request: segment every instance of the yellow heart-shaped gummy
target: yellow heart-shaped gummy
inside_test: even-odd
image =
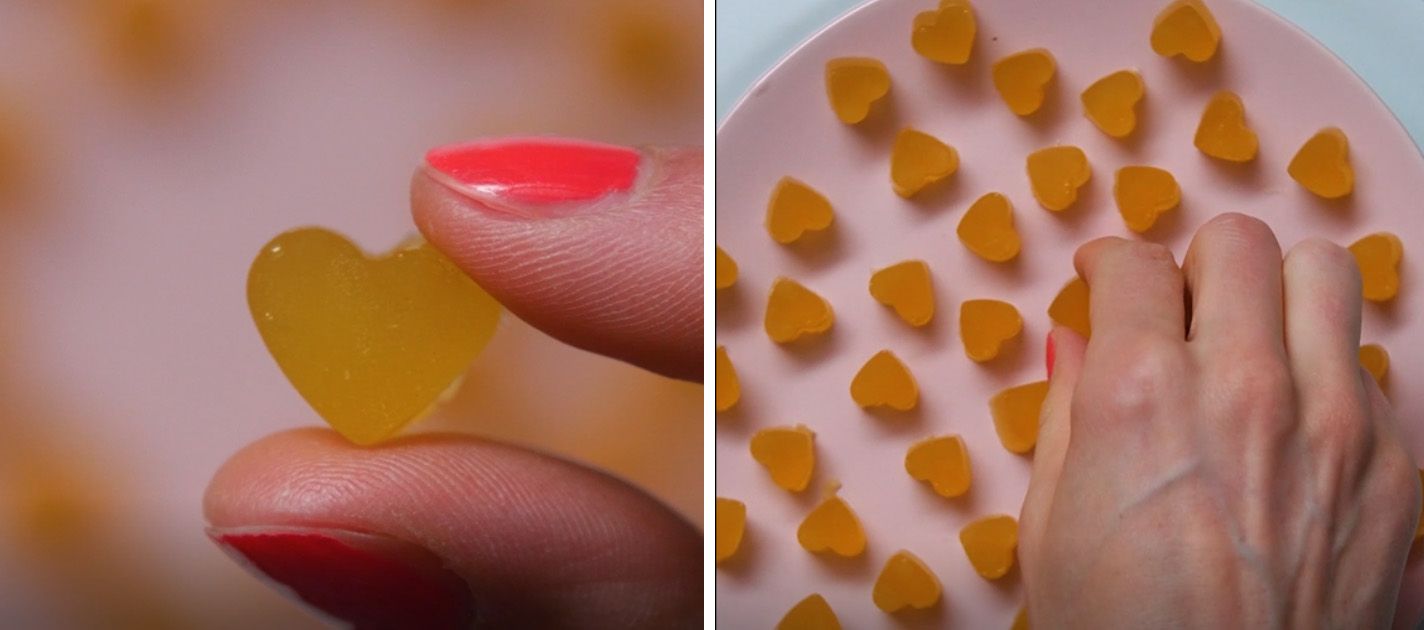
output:
[[[865,534],[859,520],[846,502],[834,494],[823,501],[807,515],[799,527],[797,533],[798,542],[806,551],[814,552],[830,551],[841,556],[850,557],[858,556],[864,551],[866,544]]]
[[[1017,257],[1021,247],[1020,239],[1015,227],[1012,206],[1006,197],[995,191],[982,196],[968,208],[957,227],[957,234],[961,242],[973,253],[990,262],[1005,262]]]
[[[1200,0],[1175,0],[1160,12],[1154,22],[1150,39],[1152,48],[1157,54],[1167,57],[1181,55],[1194,62],[1205,62],[1215,55],[1221,39],[1221,30],[1211,13]]]
[[[961,65],[967,62],[971,54],[977,30],[977,25],[972,7],[967,0],[942,0],[936,9],[917,14],[913,21],[911,40],[913,49],[923,57],[944,64]]]
[[[1083,151],[1076,146],[1064,145],[1044,148],[1031,153],[1026,159],[1026,169],[1034,196],[1041,206],[1050,211],[1062,211],[1077,201],[1078,189],[1091,179],[1091,168]]]
[[[1288,166],[1288,174],[1310,192],[1327,199],[1344,197],[1352,192],[1354,180],[1354,172],[1348,156],[1348,138],[1339,128],[1330,127],[1319,131],[1307,141],[1295,155]]]
[[[733,407],[740,400],[740,387],[737,373],[726,351],[724,346],[717,346],[715,360],[715,407],[717,411],[725,411]]]
[[[904,463],[907,473],[916,480],[928,482],[938,494],[946,498],[952,498],[960,496],[967,492],[972,482],[972,475],[969,457],[962,438],[956,435],[927,438],[912,445],[907,452]]]
[[[1389,370],[1389,354],[1380,344],[1367,344],[1360,347],[1358,354],[1359,362],[1372,376],[1379,386],[1383,387]]]
[[[750,440],[750,451],[754,459],[768,471],[774,483],[789,491],[798,492],[806,488],[814,471],[815,460],[814,449],[814,432],[803,425],[791,427],[774,427],[757,431]]]
[[[1137,122],[1135,109],[1137,104],[1145,95],[1145,86],[1140,75],[1135,70],[1120,70],[1098,80],[1085,89],[1081,95],[1081,99],[1086,117],[1104,133],[1112,137],[1119,138],[1126,137],[1134,130]]]
[[[934,295],[927,264],[918,260],[909,260],[876,271],[872,274],[869,284],[869,291],[873,298],[882,304],[891,307],[902,320],[911,325],[918,327],[926,325],[933,317],[935,310]]]
[[[920,559],[906,550],[899,550],[886,563],[873,586],[872,597],[875,605],[886,613],[893,613],[904,608],[925,609],[931,607],[939,601],[941,593],[941,586],[936,576]]]
[[[966,355],[975,362],[985,362],[997,357],[1003,344],[1017,337],[1022,330],[1023,321],[1018,311],[1012,304],[1002,301],[985,299],[963,301],[960,313],[960,331]]]
[[[1140,233],[1145,232],[1153,226],[1160,215],[1175,208],[1180,203],[1181,191],[1173,175],[1164,169],[1148,166],[1133,165],[1120,168],[1117,172],[1114,187],[1114,197],[1122,217],[1129,229]]]
[[[764,328],[771,339],[779,343],[788,343],[808,334],[818,334],[829,330],[834,322],[834,314],[829,303],[820,296],[793,280],[783,277],[776,280],[769,295],[764,320]]]
[[[740,546],[744,534],[746,519],[746,508],[742,502],[730,498],[717,497],[715,512],[715,531],[716,563],[720,563],[734,555]]]
[[[1056,74],[1056,63],[1051,53],[1042,47],[1019,52],[1006,57],[994,63],[991,72],[993,82],[1002,99],[1013,113],[1020,116],[1027,116],[1037,111],[1044,104],[1048,86]]]
[[[1031,630],[1031,628],[1027,613],[1027,609],[1025,605],[1019,609],[1013,620],[1010,630]]]
[[[841,630],[841,626],[836,615],[822,595],[813,593],[799,602],[786,613],[776,626],[776,630]]]
[[[966,525],[960,532],[960,539],[967,556],[977,573],[986,579],[997,579],[1007,574],[1014,564],[1017,542],[1017,523],[1013,517],[1006,515],[994,515],[978,519]]]
[[[1021,454],[1029,452],[1034,448],[1038,434],[1039,418],[1048,389],[1048,381],[1039,381],[1005,389],[996,394],[990,399],[989,404],[996,432],[1003,446],[1011,452]]]
[[[1204,110],[1194,138],[1194,145],[1206,155],[1231,162],[1243,163],[1253,160],[1258,150],[1258,137],[1246,124],[1244,106],[1239,96],[1232,92],[1223,90],[1214,95]]]
[[[909,198],[928,186],[940,181],[954,173],[959,164],[957,153],[954,148],[926,133],[910,128],[905,128],[899,132],[892,148],[891,161],[891,177],[893,190],[902,197]]]
[[[1087,284],[1079,277],[1075,276],[1060,291],[1055,297],[1048,308],[1048,314],[1051,320],[1060,325],[1070,328],[1086,339],[1091,336],[1091,329],[1089,311],[1089,290]]]
[[[716,289],[723,289],[728,288],[734,285],[738,276],[738,267],[735,261],[719,246],[717,245],[715,259],[715,285]]]
[[[845,124],[858,124],[868,117],[873,104],[888,95],[891,85],[891,78],[884,64],[877,59],[862,57],[844,57],[828,60],[825,69],[825,81],[827,96],[836,115]]]
[[[368,257],[344,237],[321,228],[305,228],[283,233],[264,246],[249,270],[247,289],[249,310],[270,353],[301,396],[338,432],[354,443],[365,445],[381,441],[426,412],[457,381],[493,335],[501,310],[500,305],[438,251],[424,242],[375,258]]]
[[[857,404],[866,408],[884,406],[901,411],[905,411],[915,408],[918,398],[918,391],[916,382],[906,366],[890,350],[881,350],[871,357],[856,374],[850,386],[850,394]]]
[[[800,239],[805,232],[825,230],[833,223],[834,215],[830,202],[820,193],[803,182],[791,177],[783,177],[774,189],[768,203],[765,225],[772,238],[779,243],[788,244]]]
[[[1362,277],[1362,295],[1364,299],[1374,302],[1385,302],[1391,300],[1397,295],[1399,288],[1399,279],[1398,266],[1403,254],[1402,241],[1392,233],[1380,232],[1363,237],[1348,247],[1354,257]]]

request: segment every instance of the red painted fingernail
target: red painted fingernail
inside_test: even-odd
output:
[[[388,537],[340,530],[318,529],[235,528],[209,530],[209,536],[234,558],[304,602],[359,629],[468,628],[475,612],[467,585],[457,576],[441,566],[439,558],[425,549]]]
[[[1046,368],[1048,377],[1051,378],[1052,376],[1055,357],[1055,350],[1054,339],[1051,329],[1047,336],[1046,349]]]
[[[625,147],[580,140],[546,137],[493,139],[445,146],[430,150],[425,157],[426,163],[446,185],[483,201],[519,204],[524,211],[533,206],[540,210],[572,204],[586,204],[613,194],[630,192],[636,182],[643,156],[639,151]],[[547,216],[567,213],[536,211],[528,214]]]

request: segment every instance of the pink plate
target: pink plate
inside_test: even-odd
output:
[[[1306,237],[1323,236],[1344,244],[1372,231],[1391,230],[1406,243],[1401,293],[1391,306],[1366,305],[1364,339],[1391,350],[1390,393],[1404,420],[1424,412],[1424,390],[1413,387],[1424,372],[1424,359],[1413,354],[1424,334],[1412,315],[1420,308],[1420,289],[1411,268],[1423,240],[1424,159],[1404,130],[1366,85],[1323,47],[1277,16],[1245,0],[1210,0],[1225,39],[1217,57],[1202,65],[1157,56],[1147,43],[1154,15],[1166,3],[1117,0],[1089,3],[983,0],[977,4],[979,33],[969,65],[941,66],[918,56],[908,44],[913,15],[936,4],[928,0],[877,0],[859,7],[801,46],[757,84],[718,131],[717,241],[741,266],[740,280],[717,295],[717,337],[738,369],[744,394],[739,406],[717,416],[717,493],[746,503],[748,530],[739,555],[717,567],[718,620],[727,628],[771,628],[792,605],[813,591],[823,594],[847,628],[931,627],[1008,628],[1022,598],[1016,572],[993,584],[976,576],[957,541],[958,529],[975,517],[993,513],[1018,514],[1031,460],[1006,452],[994,434],[986,402],[993,391],[1042,378],[1047,303],[1070,276],[1073,249],[1093,236],[1130,234],[1111,201],[1112,173],[1125,164],[1154,164],[1175,173],[1184,201],[1146,236],[1183,254],[1195,227],[1220,211],[1245,211],[1269,222],[1286,248]],[[888,177],[888,151],[896,130],[910,124],[956,146],[962,165],[949,183],[907,202],[893,194]],[[892,93],[865,124],[851,128],[836,120],[824,95],[823,63],[837,56],[873,56],[885,62],[893,78]],[[1319,200],[1286,176],[1286,163],[1305,140],[1326,125],[1344,129],[1358,178],[1354,195],[1338,203]],[[765,297],[773,279],[785,274],[825,296],[835,307],[836,326],[822,338],[779,346],[761,328]],[[1050,214],[1033,201],[1024,172],[1024,158],[1031,150],[1058,143],[1078,144],[1088,155],[1095,174],[1076,205],[1062,215]],[[1191,140],[1206,101],[1219,88],[1239,93],[1262,146],[1257,161],[1245,167],[1220,163],[1199,153]],[[797,495],[780,490],[748,454],[748,438],[758,428],[804,423],[816,432],[817,469],[811,488]],[[762,227],[769,192],[784,174],[800,178],[828,196],[837,211],[834,229],[789,246],[777,245]],[[983,263],[958,243],[954,229],[966,205],[989,190],[1002,192],[1012,201],[1024,248],[1016,264]],[[1111,140],[1083,118],[1077,94],[1093,80],[1127,66],[1138,68],[1148,86],[1138,129],[1128,141]],[[832,481],[862,520],[870,542],[866,553],[854,559],[815,556],[797,546],[795,528]],[[1042,45],[1053,52],[1059,69],[1045,109],[1024,120],[1011,114],[990,85],[989,64],[1008,53]],[[967,360],[957,336],[958,303],[983,296],[1014,302],[1027,321],[1019,344],[985,367]],[[903,547],[923,558],[944,585],[944,601],[928,611],[891,617],[874,608],[869,591],[887,557]],[[965,498],[945,500],[903,472],[906,447],[925,436],[950,433],[963,435],[974,465],[974,487]],[[912,257],[931,265],[938,312],[928,327],[912,330],[867,294],[870,271]],[[863,412],[849,397],[848,384],[862,362],[884,347],[904,359],[921,385],[920,406],[909,414]],[[1421,562],[1412,558],[1403,609],[1410,620],[1418,618]],[[1424,429],[1412,422],[1404,429],[1417,457],[1424,454]]]

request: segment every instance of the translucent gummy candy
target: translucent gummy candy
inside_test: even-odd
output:
[[[734,555],[739,547],[744,534],[746,518],[746,508],[742,502],[730,498],[716,497],[715,530],[716,563],[720,563]]]
[[[814,432],[803,425],[791,427],[773,427],[757,431],[750,440],[750,451],[754,459],[765,468],[775,484],[789,491],[798,492],[806,488],[814,471],[815,462],[814,443]]]
[[[841,626],[836,615],[824,598],[819,594],[812,594],[799,602],[788,611],[776,626],[776,630],[841,630]]]
[[[958,434],[928,438],[912,445],[907,452],[905,459],[905,469],[912,478],[929,483],[938,494],[946,498],[955,498],[967,492],[972,482],[972,476],[970,460],[962,438]]]
[[[1091,337],[1091,330],[1089,312],[1089,292],[1087,284],[1079,277],[1074,276],[1060,291],[1055,297],[1048,308],[1048,314],[1051,320],[1060,325],[1070,328],[1085,338]]]
[[[873,298],[882,304],[891,307],[901,319],[912,326],[920,327],[926,325],[933,317],[935,310],[934,294],[928,267],[922,260],[908,260],[876,271],[872,275],[869,284],[869,291]]]
[[[968,558],[975,569],[983,578],[991,580],[997,579],[1007,574],[1014,564],[1018,532],[1017,522],[1013,517],[1006,515],[994,515],[978,519],[965,526],[960,532],[960,540]]]
[[[1051,53],[1044,48],[1035,48],[1013,54],[994,63],[991,71],[993,82],[1002,99],[1013,113],[1020,116],[1026,116],[1034,113],[1042,106],[1046,98],[1048,85],[1052,82],[1056,71],[1056,63]]]
[[[820,193],[803,182],[792,177],[783,177],[775,187],[769,200],[765,224],[769,233],[776,242],[784,244],[793,243],[802,237],[805,232],[825,230],[833,223],[834,215],[830,202]]]
[[[942,0],[937,8],[917,14],[913,21],[911,40],[913,49],[923,57],[944,64],[961,65],[967,62],[971,54],[977,30],[974,12],[968,0]]]
[[[919,558],[906,550],[899,550],[886,562],[873,587],[872,596],[875,605],[886,613],[893,613],[907,607],[915,609],[925,609],[934,605],[940,600],[941,586],[936,576]]]
[[[1006,262],[1016,257],[1021,249],[1020,237],[1015,227],[1012,207],[1007,198],[995,191],[980,197],[968,208],[957,227],[958,238],[969,250],[983,259],[992,262]]]
[[[826,92],[832,108],[839,119],[845,124],[857,124],[866,119],[875,103],[887,95],[891,86],[891,78],[884,64],[877,59],[862,57],[844,57],[828,60],[825,70]]]
[[[1162,214],[1175,208],[1180,203],[1181,191],[1174,177],[1166,170],[1150,166],[1133,165],[1120,168],[1117,172],[1113,191],[1115,200],[1123,220],[1131,230],[1141,233],[1150,229]]]
[[[807,515],[799,527],[797,533],[798,542],[806,550],[814,553],[828,551],[846,557],[858,556],[864,551],[866,544],[865,534],[859,520],[846,502],[838,496],[832,495],[823,501]]]
[[[1048,390],[1048,381],[1039,381],[1005,389],[996,394],[990,399],[989,404],[996,432],[1003,446],[1011,452],[1021,454],[1029,452],[1034,448],[1038,434],[1040,412]]]
[[[958,155],[954,148],[926,133],[910,128],[899,131],[893,146],[891,156],[891,177],[893,190],[902,197],[909,198],[923,189],[952,175],[959,166]]]
[[[1302,146],[1288,165],[1288,174],[1307,190],[1323,198],[1332,199],[1343,197],[1353,192],[1354,174],[1348,155],[1348,138],[1339,128],[1330,127],[1320,130]]]
[[[1163,9],[1155,19],[1150,37],[1152,49],[1158,54],[1167,57],[1180,55],[1194,62],[1205,62],[1216,54],[1221,38],[1221,31],[1212,14],[1200,0],[1176,0]]]
[[[1348,247],[1354,257],[1362,277],[1362,295],[1364,299],[1373,302],[1386,302],[1391,300],[1397,295],[1400,285],[1398,268],[1403,252],[1401,240],[1390,232],[1380,232],[1363,237]]]
[[[715,367],[715,406],[717,411],[725,411],[733,407],[740,400],[740,387],[737,373],[723,345],[716,348]]]
[[[830,330],[835,320],[830,304],[820,296],[793,280],[782,277],[775,281],[769,295],[764,321],[765,330],[770,338],[779,343],[788,343],[808,334],[818,334]]]
[[[976,299],[962,302],[960,314],[960,334],[966,355],[975,362],[986,362],[998,356],[1003,345],[1019,336],[1023,326],[1023,321],[1017,309],[1011,304],[1002,301],[986,299]]]
[[[728,288],[734,285],[738,276],[738,267],[734,259],[719,246],[716,247],[715,264],[715,285],[716,289],[723,289]]]
[[[1091,179],[1091,168],[1083,151],[1075,146],[1064,145],[1044,148],[1031,153],[1026,160],[1026,168],[1034,196],[1043,208],[1052,211],[1061,211],[1069,207],[1077,200],[1079,189]]]
[[[1194,144],[1202,153],[1218,159],[1241,163],[1253,160],[1258,150],[1258,140],[1256,134],[1246,125],[1244,106],[1239,96],[1232,92],[1223,90],[1214,95],[1204,110],[1194,138]]]
[[[1112,137],[1121,138],[1128,136],[1135,129],[1137,122],[1136,105],[1145,96],[1145,85],[1140,75],[1135,70],[1119,70],[1096,81],[1083,91],[1081,99],[1086,117],[1104,133]]]
[[[882,350],[871,357],[862,367],[855,376],[850,387],[851,396],[858,405],[866,408],[883,406],[902,411],[913,409],[917,405],[918,391],[916,382],[906,366],[890,350]]]
[[[356,444],[380,442],[425,413],[456,383],[493,335],[502,307],[445,257],[423,241],[372,259],[341,235],[319,228],[305,228],[283,233],[265,245],[249,269],[247,295],[252,317],[271,355],[301,396],[338,432]]]

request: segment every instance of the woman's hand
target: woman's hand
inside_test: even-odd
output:
[[[1060,327],[1052,333],[1051,379],[1029,490],[1022,512],[1020,557],[1034,628],[1243,628],[1388,627],[1420,510],[1419,473],[1400,439],[1388,400],[1358,362],[1361,315],[1360,275],[1348,251],[1322,240],[1304,241],[1284,256],[1269,227],[1244,215],[1220,215],[1198,231],[1181,266],[1159,245],[1106,237],[1081,247],[1074,264],[1091,289],[1091,341]]]
[[[218,471],[204,499],[210,534],[219,544],[308,603],[362,630],[498,627],[581,628],[675,628],[700,626],[702,619],[702,541],[696,528],[645,493],[601,472],[512,446],[456,435],[421,435],[370,448],[355,447],[328,429],[309,429],[276,434],[243,449]],[[702,150],[642,151],[631,190],[539,208],[495,193],[474,194],[428,166],[416,174],[411,195],[415,219],[426,237],[520,318],[569,343],[679,378],[700,381],[702,361]],[[557,395],[530,383],[530,395]]]

